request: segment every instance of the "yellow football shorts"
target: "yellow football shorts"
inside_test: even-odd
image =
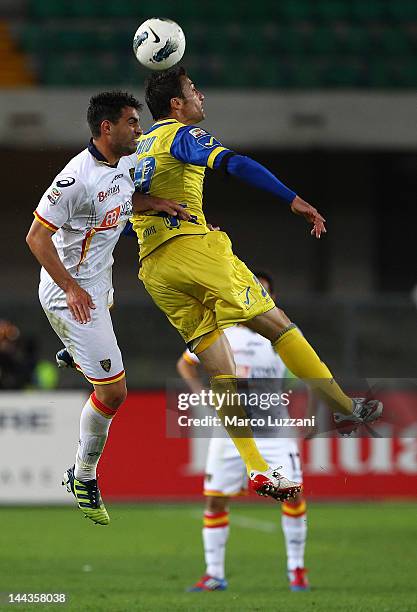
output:
[[[275,303],[247,266],[234,255],[230,239],[224,232],[212,231],[203,235],[182,235],[167,241],[142,260],[139,276],[155,303],[165,314],[173,326],[179,331],[186,343],[217,329],[222,329],[251,319],[273,308]]]

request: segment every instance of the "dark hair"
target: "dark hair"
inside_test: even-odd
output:
[[[269,293],[272,294],[274,293],[274,282],[270,274],[264,271],[259,270],[254,272],[254,275],[259,279],[261,278],[266,280],[268,283],[269,289]]]
[[[154,72],[148,77],[145,83],[145,100],[154,120],[166,117],[171,113],[171,99],[176,97],[183,98],[181,77],[186,75],[186,69],[182,66],[175,66],[165,71]]]
[[[142,108],[142,104],[132,95],[126,92],[118,91],[112,91],[108,92],[103,92],[91,97],[87,113],[87,120],[93,137],[99,137],[101,133],[101,125],[102,121],[107,120],[113,123],[117,123],[121,117],[123,108],[127,107],[131,107],[135,109],[139,112]]]

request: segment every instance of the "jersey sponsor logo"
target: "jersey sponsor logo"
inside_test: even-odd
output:
[[[51,205],[55,205],[58,201],[62,194],[62,193],[57,187],[53,187],[49,193],[47,195],[48,200],[50,201]]]
[[[100,227],[113,227],[118,224],[117,223],[120,217],[120,206],[117,207],[107,212],[102,222]]]
[[[143,235],[143,237],[144,239],[152,235],[154,235],[158,232],[157,231],[154,225],[152,225],[144,230]]]
[[[61,179],[56,183],[57,187],[62,188],[68,187],[74,184],[75,182],[75,178],[71,177],[67,177]]]
[[[110,371],[111,367],[111,359],[107,358],[109,359],[100,360],[100,362],[99,362],[104,371],[108,373]]]
[[[126,201],[121,205],[120,215],[123,217],[125,216],[129,217],[132,215],[133,211],[132,201],[130,199]]]
[[[196,139],[197,139],[208,134],[206,131],[200,128],[192,128],[189,132],[191,136],[192,136]]]
[[[123,174],[119,174],[117,175],[113,178],[111,182],[113,183],[115,181],[121,178],[123,178],[124,175]]]
[[[100,203],[106,200],[109,196],[117,194],[120,192],[120,185],[118,184],[108,188],[106,192],[102,191],[97,194],[97,198]]]

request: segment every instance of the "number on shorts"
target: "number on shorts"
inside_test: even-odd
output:
[[[301,466],[300,455],[297,451],[297,453],[289,453],[289,455],[292,465],[293,471],[297,473],[297,472],[301,472]]]

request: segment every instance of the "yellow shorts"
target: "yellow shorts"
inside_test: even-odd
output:
[[[250,270],[233,253],[230,239],[224,232],[212,231],[203,235],[185,235],[176,237],[164,243],[153,252],[143,259],[139,276],[157,306],[164,312],[171,323],[179,332],[187,343],[218,328],[222,329],[251,319],[273,308],[274,302]]]

